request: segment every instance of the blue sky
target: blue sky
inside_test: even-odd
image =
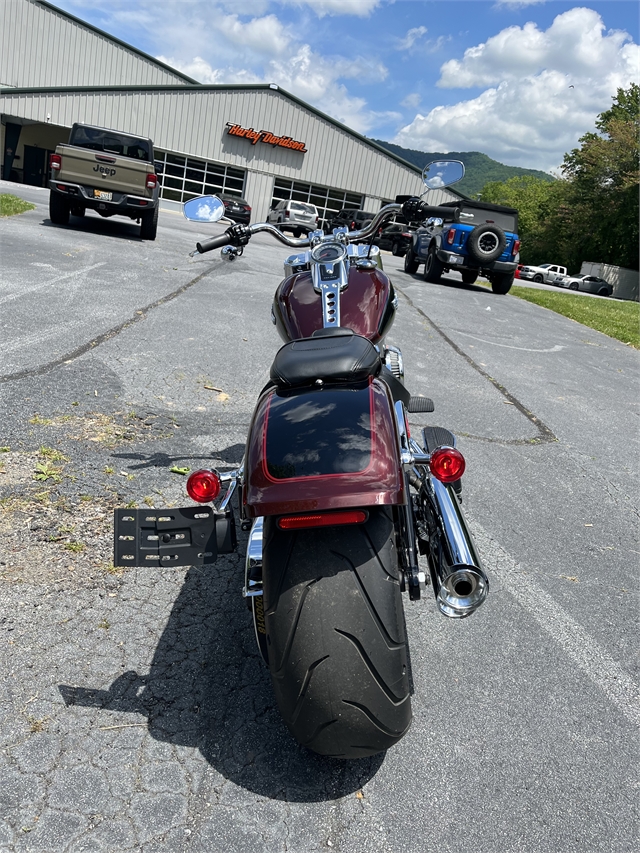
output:
[[[582,134],[593,129],[596,114],[609,107],[617,88],[640,80],[639,16],[637,0],[602,0],[582,4],[553,0],[301,0],[118,0],[53,0],[54,4],[205,83],[273,82],[361,133],[424,151],[480,151],[506,164],[554,171]]]

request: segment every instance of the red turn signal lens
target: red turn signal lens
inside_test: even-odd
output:
[[[438,448],[431,454],[430,465],[430,470],[434,477],[444,483],[449,483],[454,482],[462,476],[465,470],[466,464],[463,455],[457,450],[451,447],[443,446]]]
[[[362,523],[366,521],[368,517],[368,513],[361,510],[349,510],[344,511],[310,514],[281,517],[278,521],[278,527],[283,530],[294,530],[306,528],[313,528]]]
[[[62,163],[61,156],[57,154],[52,154],[50,157],[50,168],[56,170],[60,170]]]
[[[519,252],[521,243],[522,242],[518,239],[519,240],[515,240],[513,247],[512,254],[515,255]]]
[[[197,502],[202,503],[210,502],[216,499],[221,490],[221,484],[219,476],[214,470],[202,469],[191,474],[187,480],[186,489],[191,499]]]
[[[147,174],[146,181],[146,187],[150,189],[154,189],[158,183],[158,179],[156,174],[151,173]]]
[[[447,235],[447,243],[451,245],[454,241],[456,233],[455,229],[450,229]]]

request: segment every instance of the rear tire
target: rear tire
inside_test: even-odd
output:
[[[70,208],[68,201],[57,193],[50,191],[49,207],[50,219],[53,224],[60,225],[67,225],[69,222]]]
[[[438,259],[435,246],[430,246],[425,263],[424,276],[425,281],[435,283],[440,281],[444,268],[444,264]]]
[[[402,254],[398,243],[394,242],[391,249],[392,255],[396,256],[400,256]]]
[[[404,271],[409,274],[415,274],[418,269],[419,263],[415,257],[412,247],[409,247],[405,256],[404,263]]]
[[[298,743],[320,754],[345,759],[356,759],[382,752],[397,743],[410,727],[411,710],[407,647],[392,510],[387,507],[371,508],[365,524],[290,532],[280,531],[273,516],[264,519],[263,570],[265,617],[270,668],[275,695],[282,717]]]
[[[140,236],[142,240],[150,240],[152,241],[156,239],[158,223],[158,217],[159,205],[155,205],[157,206],[151,211],[146,212],[141,216]]]
[[[507,294],[513,285],[514,277],[514,273],[497,273],[492,276],[491,281],[492,291],[497,294],[502,295]]]

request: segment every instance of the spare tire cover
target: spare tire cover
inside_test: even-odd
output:
[[[476,226],[471,232],[467,241],[467,249],[470,256],[481,263],[492,262],[501,256],[505,249],[507,244],[507,239],[504,231],[498,225],[486,223]]]

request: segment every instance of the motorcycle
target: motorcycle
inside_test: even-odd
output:
[[[450,430],[432,425],[422,429],[422,444],[410,435],[407,414],[434,411],[432,400],[411,395],[405,387],[402,351],[385,343],[398,304],[393,285],[381,267],[379,250],[372,242],[386,220],[399,212],[414,222],[442,212],[421,199],[399,197],[358,232],[336,227],[328,236],[319,230],[297,240],[286,236],[270,224],[232,225],[221,235],[197,244],[194,255],[220,248],[229,261],[239,257],[255,233],[267,233],[297,251],[284,261],[285,277],[275,292],[271,318],[283,340],[255,408],[240,469],[224,473],[206,469],[192,473],[186,490],[196,505],[175,510],[115,510],[115,566],[210,565],[237,547],[234,498],[241,527],[248,533],[243,594],[252,614],[257,646],[270,674],[279,710],[295,740],[319,754],[353,760],[386,750],[402,738],[411,724],[411,690],[402,592],[415,602],[431,584],[439,610],[448,617],[463,618],[475,611],[488,596],[489,583],[462,512],[460,492],[465,461]],[[424,168],[426,189],[454,184],[465,172],[457,161],[439,161]],[[224,215],[222,201],[211,196],[185,202],[184,216],[195,222],[216,222]]]

